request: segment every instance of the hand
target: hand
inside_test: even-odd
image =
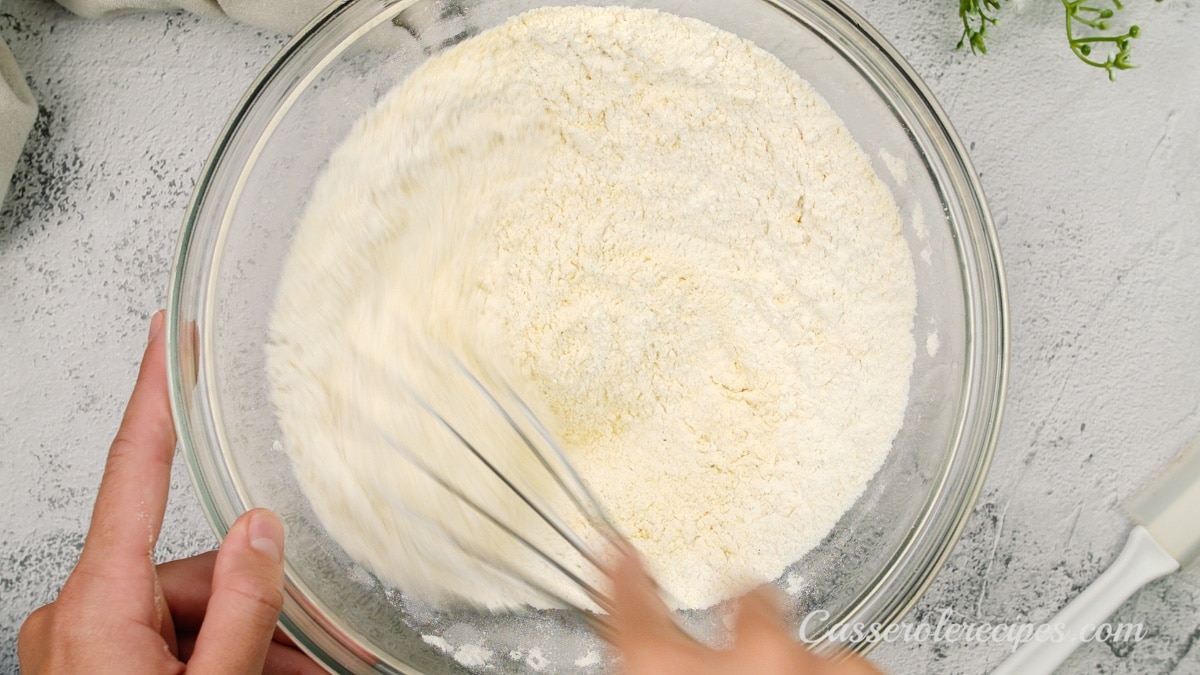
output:
[[[735,618],[733,647],[727,650],[714,650],[697,642],[683,632],[673,620],[669,609],[664,605],[635,553],[625,550],[612,574],[613,582],[612,641],[623,657],[623,672],[632,675],[724,675],[730,673],[761,675],[880,675],[878,670],[861,657],[847,656],[837,661],[816,655],[791,637],[771,592],[764,588],[740,598]]]
[[[233,524],[219,551],[156,566],[152,558],[167,500],[176,437],[168,404],[162,311],[152,319],[148,344],[134,391],[109,454],[82,554],[56,601],[33,612],[22,626],[17,643],[22,673],[57,673],[62,672],[179,673],[184,672],[235,674],[263,672],[324,673],[275,628],[283,599],[283,525],[272,512],[260,509],[247,512]]]

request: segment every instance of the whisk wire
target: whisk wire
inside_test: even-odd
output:
[[[583,495],[588,507],[584,507],[571,491],[564,486],[564,490],[589,521],[591,525],[605,536],[612,544],[627,544],[627,540],[612,523],[599,501],[583,479],[579,476],[571,462],[568,461],[561,446],[536,415],[531,411],[526,403],[505,383],[506,390],[511,396],[546,444],[551,449],[563,470],[572,480]],[[537,455],[545,466],[546,462],[541,452],[530,443],[529,448]],[[562,486],[562,482],[557,473],[548,467]],[[483,388],[484,392],[491,398],[490,392]]]
[[[502,521],[456,487],[389,434],[372,421],[376,430],[390,447],[437,484],[465,504],[473,511],[503,531],[582,589],[591,600],[607,612],[610,608],[610,603],[604,595],[541,548],[534,544],[509,525]],[[397,500],[391,498],[393,507],[440,530],[440,536],[481,562],[494,567],[508,567],[507,563],[487,559],[476,551],[442,529],[432,525],[428,519],[409,509]],[[579,609],[577,606],[564,600],[558,595],[520,575],[520,580],[531,587],[572,608]]]
[[[417,404],[434,418],[444,428],[452,435],[515,495],[535,512],[537,516],[565,540],[583,557],[597,569],[603,571],[604,565],[588,550],[587,546],[569,526],[549,507],[526,491],[516,486],[512,480],[491,461],[437,410],[405,381],[401,377],[401,383]]]
[[[538,435],[551,450],[560,468],[555,469],[543,453],[495,396],[466,366],[457,356],[450,354],[451,359],[459,370],[476,388],[515,431],[529,451],[533,454],[592,527],[614,544],[623,543],[625,539],[612,524],[598,500],[567,459],[561,447],[537,416],[507,382],[503,382],[506,395],[515,402],[522,414],[531,424]],[[563,472],[567,474],[575,485],[576,491],[568,487],[562,477]],[[584,496],[581,500],[576,490]]]
[[[610,599],[593,585],[575,561],[567,562],[562,555],[571,550],[604,576],[609,571],[585,541],[529,482],[507,474],[475,444],[402,373],[386,365],[374,373],[404,392],[412,403],[440,426],[510,492],[569,546],[565,548],[538,541],[495,513],[402,442],[362,406],[358,410],[382,440],[415,469],[533,555],[564,580],[573,585],[602,612],[611,615],[613,607]],[[607,515],[596,496],[573,467],[553,435],[509,382],[489,371],[486,375],[500,387],[495,394],[449,347],[424,345],[424,359],[437,369],[451,365],[493,412],[499,415],[578,513],[583,517],[581,522],[609,543],[622,548],[630,546]],[[414,510],[395,494],[387,497],[397,511],[467,558],[579,615],[599,637],[610,641],[614,630],[606,617],[583,608],[578,601],[566,598],[561,588],[533,570],[499,553],[487,553],[477,545],[464,541],[461,533]]]
[[[592,630],[605,639],[613,634],[613,629],[608,620],[587,610],[537,581],[511,564],[486,555],[421,514],[414,511],[395,498],[389,498],[393,508],[432,535],[453,546],[464,554],[505,577],[520,584],[558,604],[582,616]],[[611,608],[606,600],[593,589],[588,595],[596,594],[592,599],[599,604],[605,612],[611,612]],[[592,588],[582,581],[576,580],[585,589]],[[555,565],[563,573],[573,577],[570,572]],[[547,561],[554,565],[554,561]]]

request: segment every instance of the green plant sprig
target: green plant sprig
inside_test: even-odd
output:
[[[1120,0],[1111,0],[1114,8],[1100,8],[1085,4],[1086,0],[1061,0],[1065,10],[1065,21],[1067,38],[1071,49],[1080,60],[1091,66],[1104,69],[1111,80],[1115,80],[1115,70],[1126,70],[1137,67],[1130,62],[1130,42],[1139,35],[1140,30],[1137,25],[1132,25],[1123,33],[1115,35],[1091,34],[1077,37],[1076,30],[1079,26],[1101,33],[1110,29],[1110,21],[1116,12],[1124,8]],[[1096,45],[1112,45],[1104,61],[1097,60],[1092,55]]]
[[[1112,34],[1112,19],[1125,7],[1121,0],[1110,0],[1112,7],[1095,5],[1096,0],[1061,0],[1064,9],[1066,37],[1071,50],[1084,64],[1107,71],[1110,80],[1115,80],[1115,71],[1135,68],[1130,57],[1131,43],[1140,34],[1140,27],[1132,25],[1122,33]],[[1001,9],[1001,0],[959,0],[959,15],[964,29],[957,46],[960,50],[968,45],[972,53],[987,54],[986,41],[989,27],[997,25],[996,13]],[[1108,51],[1102,60],[1095,53],[1100,50]]]
[[[960,0],[959,15],[963,24],[963,32],[957,45],[957,49],[962,49],[965,45],[969,45],[972,53],[987,54],[986,39],[988,26],[997,24],[994,13],[1000,9],[1000,0]]]

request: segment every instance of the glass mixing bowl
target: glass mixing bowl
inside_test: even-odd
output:
[[[230,119],[200,177],[181,236],[170,289],[168,331],[172,404],[181,444],[198,493],[215,530],[222,536],[238,515],[253,507],[268,507],[282,515],[288,531],[285,608],[280,622],[297,643],[330,668],[343,672],[462,672],[483,649],[492,652],[489,672],[603,669],[603,663],[586,666],[603,647],[571,617],[548,611],[518,618],[435,612],[381,583],[338,548],[314,515],[282,451],[264,367],[268,323],[281,265],[314,180],[355,119],[429,56],[527,9],[556,3],[537,0],[350,0],[327,10],[286,46],[255,82]],[[929,584],[956,542],[982,484],[997,436],[1007,372],[1007,321],[1001,261],[980,186],[960,141],[926,87],[878,33],[837,0],[627,0],[618,3],[694,17],[756,42],[805,78],[838,112],[896,198],[915,265],[919,304],[913,327],[917,351],[905,422],[882,469],[824,542],[785,573],[790,610],[820,649],[831,649],[830,626],[897,622]],[[862,638],[846,646],[866,652],[871,642]]]

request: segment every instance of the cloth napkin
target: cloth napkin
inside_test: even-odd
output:
[[[61,5],[83,17],[101,19],[132,12],[181,9],[205,16],[226,16],[239,21],[277,32],[290,34],[295,32],[325,7],[329,0],[58,0]],[[37,104],[8,47],[0,39],[0,204],[4,199],[23,146],[37,116]],[[25,64],[29,68],[36,68],[38,64]]]
[[[0,39],[0,205],[7,193],[12,173],[19,158],[24,142],[35,120],[37,107],[31,92],[16,64],[12,54],[4,42]]]

